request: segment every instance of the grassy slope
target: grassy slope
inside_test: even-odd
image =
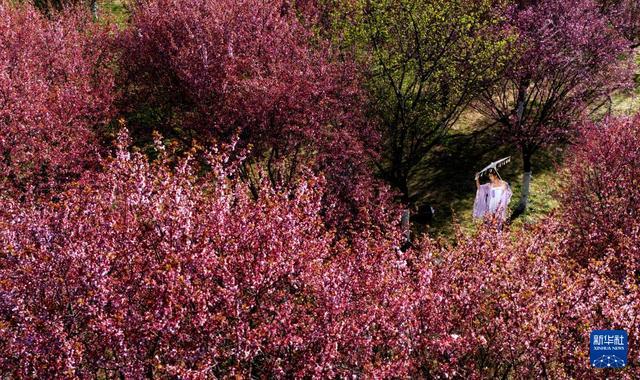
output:
[[[517,148],[501,146],[494,129],[480,116],[472,112],[467,112],[453,128],[447,142],[437,148],[424,160],[420,169],[416,171],[412,185],[412,191],[420,201],[432,204],[435,210],[434,224],[429,229],[432,234],[452,237],[452,218],[456,219],[464,229],[475,228],[471,215],[475,193],[474,174],[492,161],[507,156],[512,156],[512,162],[500,169],[501,177],[510,183],[513,191],[512,206],[517,204],[520,192],[522,161]],[[561,150],[552,149],[538,153],[534,159],[529,211],[515,224],[531,223],[550,211],[558,205],[554,195],[561,184],[556,174],[557,168],[561,161]],[[480,182],[486,182],[487,178],[482,178]]]
[[[520,197],[522,174],[522,161],[517,148],[500,146],[495,133],[480,114],[468,110],[452,129],[448,141],[436,149],[423,161],[422,166],[416,173],[411,189],[419,201],[432,204],[436,211],[433,224],[428,230],[434,235],[452,239],[452,218],[456,219],[465,231],[475,228],[471,214],[475,195],[474,173],[492,161],[507,156],[512,156],[512,162],[499,171],[504,179],[510,182],[513,192],[511,207],[515,207]],[[535,222],[558,206],[557,194],[563,185],[559,169],[562,163],[563,148],[557,148],[539,152],[534,157],[530,195],[530,202],[528,211],[513,223],[516,228]],[[640,80],[634,93],[623,93],[612,96],[612,112],[617,115],[632,115],[640,109]],[[484,177],[481,182],[488,181]],[[640,64],[640,53],[638,59]]]

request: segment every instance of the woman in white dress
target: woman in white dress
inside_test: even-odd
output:
[[[477,189],[474,205],[473,216],[476,218],[482,218],[487,214],[495,215],[502,220],[506,220],[506,211],[512,195],[511,189],[508,183],[500,178],[495,169],[491,168],[488,172],[490,183],[480,185],[479,176],[475,177]]]

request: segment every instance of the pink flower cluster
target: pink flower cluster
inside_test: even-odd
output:
[[[367,163],[374,154],[380,136],[365,117],[363,107],[365,95],[360,85],[358,69],[353,62],[343,58],[327,43],[315,37],[298,19],[294,10],[279,3],[253,0],[226,0],[213,2],[202,0],[156,0],[137,10],[133,16],[131,28],[119,38],[122,54],[123,81],[128,90],[124,99],[128,110],[140,113],[150,108],[162,116],[150,127],[159,128],[164,137],[174,137],[189,145],[194,138],[201,144],[208,144],[212,139],[227,142],[237,136],[237,147],[251,147],[247,163],[263,160],[267,163],[267,173],[272,186],[287,185],[295,181],[301,167],[308,166],[323,173],[328,180],[337,209],[328,211],[337,218],[349,218],[348,210],[359,207],[354,193],[379,187],[371,179]],[[246,168],[243,175],[255,192],[259,192],[251,168]],[[149,130],[149,125],[133,122],[129,125],[135,135]]]
[[[188,158],[171,170],[163,159],[150,164],[144,156],[120,149],[115,158],[104,164],[104,172],[87,175],[52,202],[23,203],[4,198],[0,220],[0,243],[4,250],[0,261],[0,371],[19,377],[163,376],[171,374],[192,378],[205,376],[311,374],[330,377],[347,373],[403,370],[411,338],[402,327],[406,317],[402,308],[409,287],[394,247],[398,243],[389,235],[372,230],[347,242],[337,238],[320,219],[323,178],[309,177],[287,192],[265,191],[254,201],[241,181],[228,179],[234,174],[223,169],[221,159],[212,158],[210,175],[198,176]]]

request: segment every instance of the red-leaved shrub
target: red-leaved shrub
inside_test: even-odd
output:
[[[559,379],[598,378],[603,375],[589,365],[589,333],[596,329],[625,329],[631,336],[639,331],[640,324],[636,317],[639,305],[638,291],[621,286],[603,274],[603,266],[580,267],[563,253],[560,242],[564,236],[558,220],[550,218],[528,231],[501,231],[487,227],[471,235],[458,234],[456,246],[434,249],[432,242],[419,249],[416,267],[418,279],[415,298],[421,302],[417,309],[420,335],[415,336],[417,360],[425,377],[446,378],[547,378]],[[637,368],[630,367],[617,375],[630,379],[640,374]],[[631,341],[629,359],[638,354],[638,343]]]
[[[213,137],[222,141],[238,134],[240,146],[252,145],[252,155],[262,158],[266,153],[270,162],[286,157],[301,162],[305,156],[317,154],[324,165],[340,163],[342,167],[359,164],[370,143],[376,140],[362,113],[362,94],[354,64],[339,59],[328,44],[317,40],[297,19],[294,12],[286,12],[276,3],[251,0],[210,2],[201,0],[178,1],[172,0],[155,0],[144,4],[134,12],[131,28],[121,38],[123,50],[122,66],[128,76],[128,99],[131,112],[149,107],[161,115],[152,126],[165,125],[162,134],[203,141]],[[134,120],[130,123],[134,133],[145,127]]]
[[[382,185],[373,180],[369,164],[379,138],[363,111],[365,101],[357,67],[347,57],[339,55],[328,43],[318,38],[298,19],[294,8],[277,2],[224,0],[214,2],[202,0],[153,0],[142,4],[134,11],[131,28],[121,34],[123,84],[126,89],[123,105],[135,141],[145,141],[156,127],[166,137],[187,146],[194,142],[206,146],[234,140],[240,150],[250,147],[240,174],[256,195],[260,190],[252,164],[263,162],[269,187],[288,186],[296,181],[303,166],[324,174],[330,190],[327,195],[326,221],[340,226],[352,221],[357,223],[368,215],[360,213],[365,198],[372,205],[377,204]]]
[[[403,309],[413,293],[406,266],[398,265],[396,230],[392,225],[385,231],[372,229],[349,240],[337,239],[318,216],[324,186],[322,177],[310,176],[290,191],[263,191],[255,201],[246,188],[222,163],[220,156],[212,158],[212,171],[207,176],[196,176],[196,167],[186,159],[171,170],[163,158],[150,165],[145,157],[119,149],[117,157],[104,164],[104,173],[90,173],[52,202],[23,203],[3,198],[0,219],[0,372],[18,377],[131,377],[176,375],[184,377],[317,375],[324,378],[357,373],[386,375],[408,373],[412,333],[407,328],[412,309]]]
[[[30,189],[45,190],[77,177],[84,170],[95,163],[97,158],[97,147],[93,127],[107,121],[111,114],[114,76],[108,66],[110,59],[110,49],[106,48],[107,31],[91,23],[90,16],[80,11],[69,10],[50,19],[46,18],[29,6],[11,6],[2,0],[0,9],[0,187],[22,192]]]
[[[562,199],[564,214],[564,227],[568,230],[567,245],[568,254],[575,258],[585,266],[590,260],[602,260],[607,263],[612,276],[622,281],[627,276],[635,277],[638,281],[640,262],[640,194],[640,116],[633,117],[609,118],[599,123],[584,126],[580,139],[572,149],[568,165],[568,184]]]

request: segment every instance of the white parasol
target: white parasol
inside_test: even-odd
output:
[[[510,156],[492,162],[480,171],[476,173],[476,178],[478,178],[481,176],[490,169],[494,169],[498,175],[499,178],[502,179],[501,178],[497,170],[497,168],[505,165],[510,162],[511,158]]]

